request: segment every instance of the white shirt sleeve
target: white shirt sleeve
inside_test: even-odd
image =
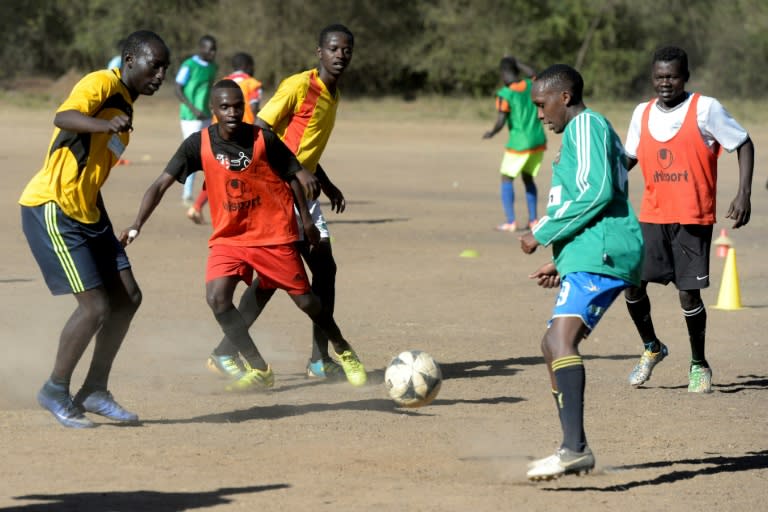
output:
[[[183,64],[180,68],[176,76],[175,80],[179,85],[184,86],[187,82],[189,78],[190,73],[190,69],[188,65]]]
[[[647,101],[636,106],[629,125],[625,142],[625,152],[630,158],[637,159],[637,149],[639,144],[642,118],[643,113],[648,103]]]
[[[734,119],[718,100],[702,96],[699,100],[699,108],[697,114],[699,127],[705,139],[709,138],[717,141],[724,150],[731,152],[735,150],[743,144],[749,136],[747,131]]]

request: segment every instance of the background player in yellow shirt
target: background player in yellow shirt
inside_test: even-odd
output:
[[[111,367],[142,297],[124,249],[116,237],[99,191],[128,143],[133,119],[133,103],[139,95],[152,95],[161,87],[169,65],[170,52],[161,38],[153,32],[139,31],[129,35],[122,49],[122,68],[92,72],[81,79],[58,110],[54,119],[55,129],[43,168],[30,181],[20,196],[22,228],[49,288],[53,295],[73,294],[78,305],[61,332],[53,371],[37,396],[40,405],[51,412],[62,425],[76,429],[96,426],[83,412],[92,412],[120,422],[136,422],[139,416],[122,408],[113,398],[107,387]],[[95,343],[91,364],[80,391],[72,399],[69,387],[74,370],[94,335]]]

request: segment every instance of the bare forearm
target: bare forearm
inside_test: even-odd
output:
[[[753,178],[754,166],[754,145],[749,137],[737,150],[737,155],[739,166],[739,193],[749,197],[751,194],[751,190]]]

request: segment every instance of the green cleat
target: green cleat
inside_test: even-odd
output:
[[[689,373],[689,381],[688,392],[697,393],[712,393],[712,373],[711,368],[700,365],[692,364]]]

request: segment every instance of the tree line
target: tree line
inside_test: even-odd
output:
[[[137,29],[155,30],[173,50],[173,73],[182,59],[195,52],[199,36],[210,33],[218,40],[220,70],[228,73],[230,56],[241,50],[252,54],[256,61],[256,76],[272,88],[282,77],[314,65],[318,33],[323,26],[339,21],[355,33],[355,57],[345,77],[345,94],[411,96],[420,93],[485,96],[498,87],[498,59],[510,54],[539,70],[554,62],[572,64],[583,73],[589,96],[611,99],[633,99],[650,93],[649,76],[652,50],[669,43],[683,47],[689,54],[693,87],[715,96],[760,99],[768,92],[768,76],[763,71],[768,55],[768,2],[760,0],[534,0],[133,0],[127,3],[110,0],[29,0],[0,2],[0,85],[18,76],[40,75],[55,77],[71,69],[82,71],[106,66],[120,38]]]

